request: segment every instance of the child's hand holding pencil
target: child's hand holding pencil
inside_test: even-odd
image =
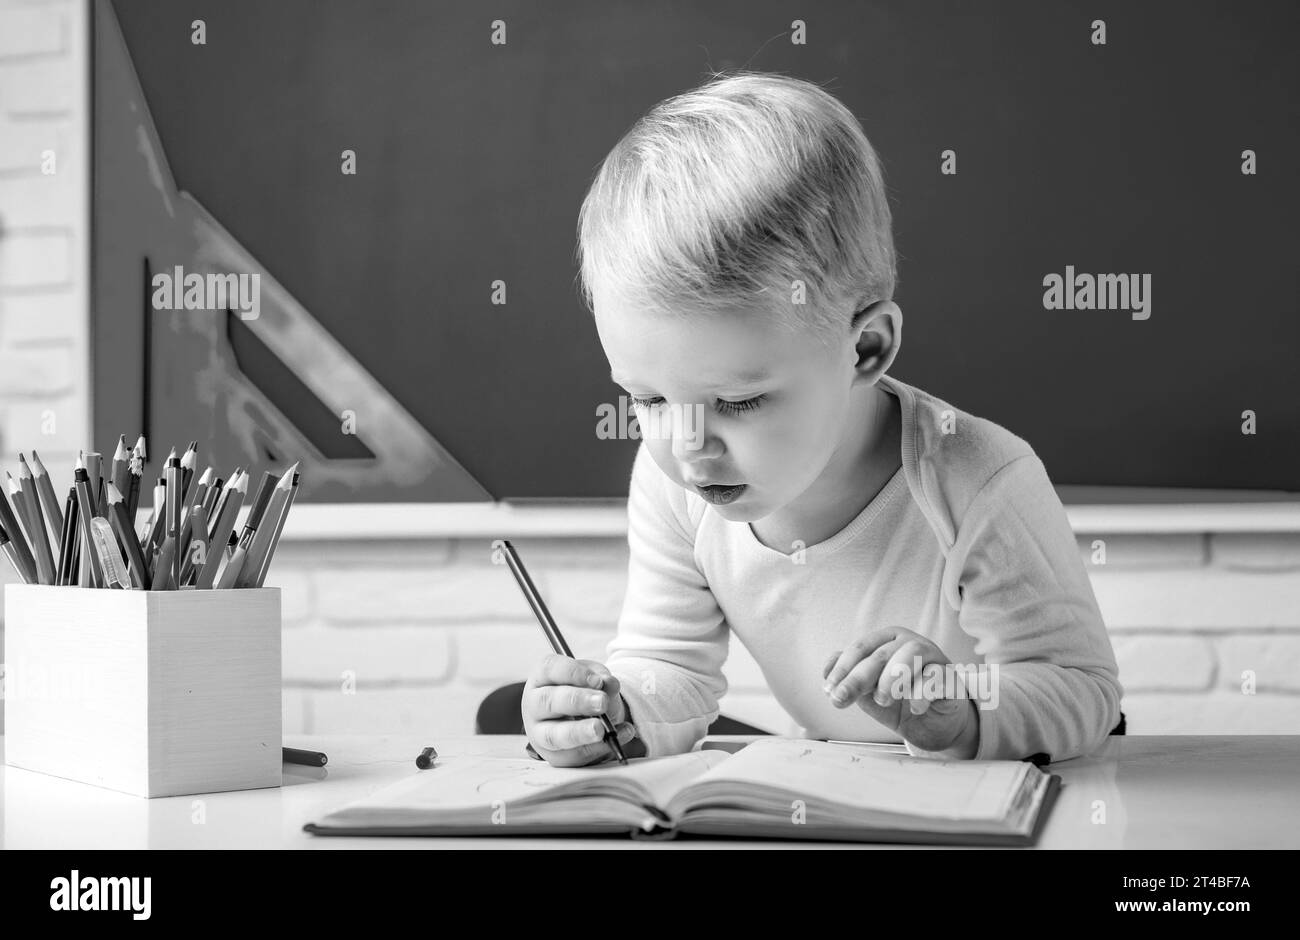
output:
[[[600,717],[604,713],[615,726],[620,746],[628,744],[635,735],[634,727],[629,723],[618,680],[602,663],[552,653],[541,660],[525,684],[521,705],[524,727],[530,741],[539,755],[554,766],[568,767],[583,766],[611,756],[610,746],[606,741],[606,729]]]

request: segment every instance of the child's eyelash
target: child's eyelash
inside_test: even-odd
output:
[[[718,410],[724,414],[734,415],[751,411],[759,407],[766,398],[764,393],[749,399],[737,402],[731,402],[722,400],[718,400]],[[662,402],[662,398],[658,397],[652,398],[642,398],[635,396],[631,396],[631,400],[635,405],[647,408],[653,407]]]

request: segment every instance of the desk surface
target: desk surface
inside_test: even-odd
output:
[[[284,764],[283,787],[149,800],[7,766],[0,767],[3,814],[0,848],[142,849],[147,848],[374,848],[407,849],[438,847],[514,848],[519,847],[666,849],[717,847],[832,847],[827,843],[692,840],[649,843],[617,838],[385,838],[315,837],[301,831],[304,824],[392,782],[417,773],[413,760],[425,744],[433,743],[441,753],[521,754],[525,739],[520,736],[468,736],[431,742],[403,736],[289,736],[286,745],[324,751],[330,759],[325,769]],[[1300,848],[1300,736],[1282,736],[1115,736],[1096,755],[1051,765],[1064,784],[1040,841],[1040,848]]]

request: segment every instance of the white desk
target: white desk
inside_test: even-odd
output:
[[[0,784],[3,813],[0,847],[84,849],[213,848],[422,849],[431,847],[692,849],[706,847],[846,847],[846,843],[800,843],[703,840],[640,842],[629,839],[521,839],[501,837],[470,839],[319,837],[302,832],[302,826],[342,804],[418,771],[413,761],[423,746],[433,743],[441,754],[472,753],[523,754],[524,737],[474,736],[425,741],[409,736],[290,736],[286,745],[326,752],[330,761],[324,769],[285,764],[282,788],[148,800],[6,766]],[[1038,845],[1043,848],[1300,848],[1300,736],[1113,736],[1098,755],[1052,765],[1065,783]]]

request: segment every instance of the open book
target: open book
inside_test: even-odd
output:
[[[914,757],[869,746],[765,736],[733,753],[711,749],[660,758],[633,759],[625,766],[610,762],[582,768],[559,768],[528,758],[439,756],[434,766],[330,813],[304,830],[321,835],[576,835],[620,832],[638,838],[665,839],[681,834],[815,840],[1006,845],[1033,845],[1061,781],[1029,763],[1014,761],[953,761]]]

